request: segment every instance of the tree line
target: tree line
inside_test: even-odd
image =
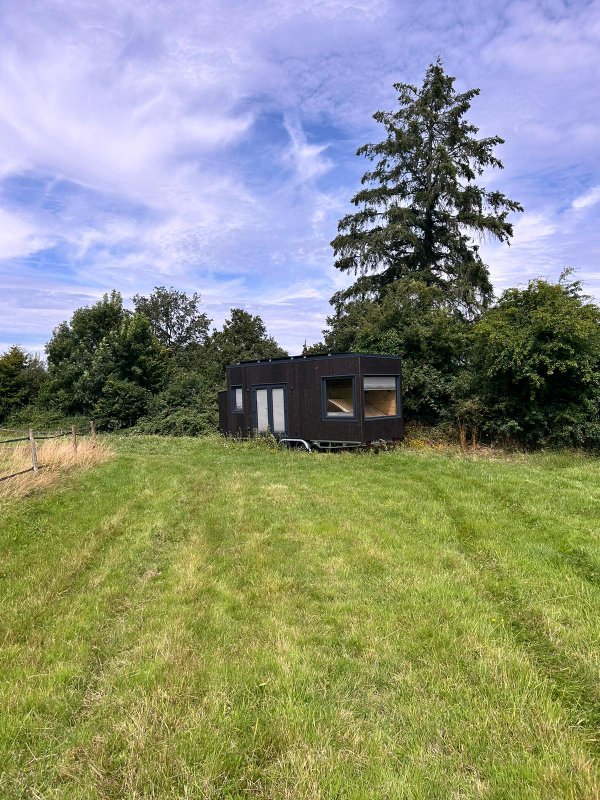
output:
[[[132,310],[124,308],[122,295],[114,290],[92,306],[76,309],[70,321],[61,323],[46,346],[47,364],[16,346],[0,357],[0,424],[34,424],[44,428],[78,417],[95,420],[100,429],[111,430],[136,426],[141,432],[177,435],[199,435],[216,429],[218,419],[216,393],[224,385],[225,365],[242,360],[273,358],[287,355],[268,334],[261,318],[234,307],[222,328],[210,330],[211,321],[200,307],[200,296],[158,285],[149,296],[135,295]]]
[[[352,201],[356,210],[341,219],[332,245],[337,269],[354,276],[354,281],[331,299],[332,308],[322,342],[303,349],[305,354],[354,351],[399,355],[403,358],[404,410],[407,421],[458,427],[462,435],[528,446],[600,446],[600,310],[567,268],[556,282],[540,278],[494,297],[488,266],[482,260],[479,243],[485,237],[509,244],[513,234],[511,216],[524,208],[501,192],[481,185],[482,178],[503,165],[494,152],[504,141],[498,136],[478,138],[478,130],[466,117],[478,89],[457,93],[440,60],[429,66],[421,87],[397,83],[398,110],[373,115],[386,132],[382,142],[362,146],[357,153],[372,163]],[[110,429],[135,426],[140,431],[170,434],[200,434],[216,427],[216,391],[224,386],[225,365],[243,360],[286,356],[260,318],[238,308],[218,331],[200,309],[200,297],[159,285],[148,297],[136,295],[133,310],[125,310],[121,296],[115,291],[91,307],[76,310],[71,320],[58,326],[46,348],[47,364],[15,347],[0,357],[0,423],[32,417],[94,416],[100,426]]]

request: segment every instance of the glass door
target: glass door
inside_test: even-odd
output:
[[[287,414],[285,386],[281,385],[268,386],[253,388],[255,428],[259,432],[271,431],[274,435],[284,435],[287,431]]]
[[[264,432],[269,430],[268,392],[268,389],[261,389],[263,388],[255,390],[256,427],[259,432]]]
[[[272,430],[274,434],[284,434],[286,430],[285,397],[284,387],[275,387],[271,389],[271,403],[272,425]]]

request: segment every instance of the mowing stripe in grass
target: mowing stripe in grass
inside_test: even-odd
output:
[[[563,563],[571,567],[581,579],[596,587],[600,587],[600,566],[582,547],[562,547],[557,550]]]
[[[517,644],[522,647],[549,683],[553,697],[565,708],[572,724],[584,732],[584,741],[595,756],[600,753],[600,690],[597,677],[584,663],[577,663],[550,640],[542,621],[536,618],[536,612],[519,597],[519,591],[514,582],[509,580],[500,561],[481,544],[478,529],[466,517],[452,492],[444,489],[436,482],[426,479],[431,491],[443,504],[457,532],[460,551],[466,555],[476,568],[481,581],[479,585],[483,595],[492,601],[506,622]],[[530,519],[529,515],[523,512],[524,519]]]
[[[61,713],[57,719],[56,738],[65,741],[69,740],[69,730],[79,725],[88,697],[93,695],[110,663],[127,651],[135,640],[136,619],[141,612],[146,595],[153,590],[152,582],[140,580],[144,566],[151,562],[157,579],[170,550],[177,545],[180,537],[156,536],[156,530],[178,531],[181,519],[186,513],[185,502],[168,506],[168,515],[154,519],[152,496],[141,499],[137,496],[129,500],[100,525],[84,532],[86,543],[93,542],[95,546],[76,556],[75,562],[50,590],[42,593],[28,617],[14,615],[16,631],[6,630],[4,654],[6,666],[5,675],[12,673],[16,681],[28,680],[31,688],[31,646],[39,642],[37,672],[42,673],[34,679],[42,688],[47,676],[53,682],[52,672],[57,659],[62,659],[64,630],[69,618],[78,619],[79,605],[89,601],[89,592],[94,594],[94,615],[78,622],[77,640],[84,636],[84,646],[71,651],[67,689],[54,711]],[[143,508],[146,512],[142,520],[151,519],[150,527],[145,523],[123,530],[115,540],[116,520],[125,526],[129,517],[136,518],[132,512]],[[28,746],[21,750],[21,778],[27,774]],[[61,524],[61,513],[47,521],[49,538],[57,534],[52,523]],[[22,728],[17,728],[11,746],[27,744]],[[110,573],[110,552],[118,549],[119,560],[112,564],[117,573]],[[21,703],[17,693],[7,705],[14,707]],[[125,584],[118,578],[128,571],[132,576]],[[106,573],[104,580],[97,581],[99,567]],[[118,582],[118,593],[112,588],[116,578]],[[55,632],[60,630],[61,638],[57,640]],[[124,548],[124,536],[130,543]]]

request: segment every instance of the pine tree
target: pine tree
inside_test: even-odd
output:
[[[440,59],[427,70],[422,88],[402,83],[395,84],[400,108],[393,112],[377,112],[373,118],[385,127],[387,137],[379,144],[366,144],[356,152],[374,162],[374,167],[362,177],[363,188],[351,200],[359,210],[344,217],[338,225],[339,234],[332,242],[337,268],[360,276],[352,287],[335,295],[332,301],[338,308],[351,299],[379,299],[389,285],[404,277],[442,288],[450,304],[472,313],[488,303],[492,290],[487,267],[482,260],[475,239],[489,236],[507,244],[513,232],[508,216],[510,212],[522,211],[522,206],[498,191],[488,191],[476,183],[486,168],[503,168],[502,162],[494,154],[494,148],[504,141],[499,136],[477,139],[478,128],[464,119],[479,89],[456,94],[453,77],[446,75]]]

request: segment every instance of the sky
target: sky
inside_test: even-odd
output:
[[[0,353],[15,343],[40,354],[55,326],[114,287],[130,306],[132,296],[162,284],[202,295],[202,308],[219,327],[233,306],[262,316],[270,334],[292,353],[321,338],[331,295],[350,281],[334,268],[331,242],[369,163],[355,155],[358,146],[384,138],[372,113],[396,107],[395,82],[421,83],[427,66],[439,56],[459,91],[479,87],[468,116],[483,136],[501,135],[506,143],[496,150],[506,169],[485,174],[485,188],[497,188],[526,207],[515,219],[512,246],[483,242],[482,250],[497,293],[536,277],[557,278],[566,265],[574,268],[586,291],[600,300],[600,0],[460,0],[244,0],[117,0],[0,0]]]

